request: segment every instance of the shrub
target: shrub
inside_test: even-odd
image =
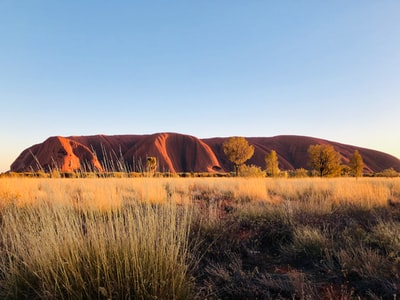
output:
[[[328,248],[330,243],[328,237],[327,239],[326,233],[321,231],[320,229],[309,226],[297,226],[294,231],[292,242],[282,247],[282,252],[291,262],[295,262],[303,264],[306,264],[310,262],[318,262],[323,257],[324,253],[324,249]]]
[[[303,168],[298,168],[300,169],[297,169],[291,172],[291,177],[300,178],[304,178],[309,176],[309,171]]]
[[[392,168],[388,168],[390,169],[386,169],[381,172],[377,173],[376,174],[377,177],[399,177],[400,175],[397,171]]]
[[[265,177],[266,175],[264,171],[262,171],[260,167],[253,165],[243,165],[239,167],[239,176],[244,177]]]
[[[400,264],[400,223],[392,221],[386,221],[380,220],[372,229],[372,231],[369,236],[369,242],[378,249],[380,250],[383,255],[387,255],[388,257],[392,258]]]
[[[337,252],[336,257],[342,271],[344,278],[355,287],[359,294],[363,294],[364,297],[370,294],[379,294],[388,299],[400,291],[397,280],[398,280],[399,272],[394,270],[392,262],[386,259],[385,256],[381,255],[377,251],[367,247],[360,243],[357,247],[352,246],[341,249]]]
[[[279,252],[282,246],[292,242],[294,231],[292,220],[292,216],[283,209],[279,207],[275,207],[267,205],[260,204],[253,208],[254,204],[249,204],[245,207],[235,212],[232,217],[239,226],[240,232],[244,233],[247,238],[243,241],[247,247],[275,254]]]

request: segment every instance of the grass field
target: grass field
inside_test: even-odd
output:
[[[400,178],[331,178],[277,179],[257,178],[106,178],[74,179],[24,178],[1,178],[0,184],[0,299],[346,299],[396,299],[400,294]]]

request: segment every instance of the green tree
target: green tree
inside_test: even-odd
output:
[[[275,150],[271,150],[271,152],[267,154],[265,158],[266,166],[266,172],[268,176],[274,177],[278,176],[280,172],[278,158],[277,154]]]
[[[157,161],[156,157],[147,157],[146,164],[146,170],[148,174],[149,177],[153,177],[155,174],[157,167]]]
[[[254,146],[248,144],[248,141],[243,137],[231,137],[223,143],[223,151],[230,161],[234,164],[234,168],[236,176],[238,176],[239,168],[242,164],[253,156],[254,152]]]
[[[355,150],[354,154],[353,155],[350,159],[349,164],[350,170],[352,175],[356,177],[356,178],[361,177],[363,176],[363,172],[364,164],[363,159],[361,155],[358,150]]]
[[[320,177],[327,176],[327,177],[340,175],[341,169],[341,157],[340,153],[335,151],[334,146],[329,145],[316,144],[318,145],[313,145],[309,146],[308,150],[309,158],[309,164],[312,168],[318,172]]]

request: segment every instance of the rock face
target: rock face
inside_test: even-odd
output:
[[[64,172],[71,172],[76,170],[91,171],[145,171],[146,157],[153,156],[157,158],[159,171],[182,172],[210,172],[231,171],[233,167],[223,152],[222,145],[228,138],[221,138],[199,139],[193,136],[174,133],[157,133],[150,135],[116,135],[112,136],[98,135],[91,136],[51,137],[41,143],[30,147],[23,151],[11,166],[11,171],[18,172],[43,170],[48,171],[55,168]],[[308,146],[315,144],[328,144],[334,146],[335,150],[341,153],[343,162],[347,163],[355,150],[359,151],[363,158],[366,172],[378,172],[391,167],[400,172],[400,160],[386,153],[311,137],[297,136],[278,136],[274,137],[254,137],[246,138],[255,148],[254,156],[246,163],[255,165],[265,168],[265,154],[274,149],[277,153],[281,170],[291,170],[299,168],[308,168]]]
[[[11,166],[11,171],[17,172],[42,170],[48,171],[54,168],[66,172],[71,172],[75,170],[94,171],[144,171],[146,167],[146,158],[150,156],[157,157],[159,171],[182,172],[211,172],[222,169],[217,158],[209,146],[197,138],[192,136],[173,133],[160,133],[151,135],[125,135],[107,136],[103,135],[89,136],[51,137],[42,143],[33,146],[25,150],[21,154]]]
[[[23,151],[13,164],[11,166],[11,171],[19,172],[26,171],[40,171],[38,170],[48,171],[56,168],[62,171],[71,171],[79,169],[102,171],[103,169],[100,163],[92,151],[86,146],[71,139],[58,136],[56,137],[51,137],[44,141],[43,143],[35,145]]]

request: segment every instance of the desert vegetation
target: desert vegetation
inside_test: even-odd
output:
[[[395,299],[400,293],[400,178],[394,178],[199,178],[0,178],[0,298],[5,299],[222,299]]]
[[[245,162],[253,156],[254,152],[254,146],[250,145],[247,140],[243,137],[231,137],[222,144],[223,150],[229,161],[233,163],[236,176],[240,175],[239,174],[239,168],[244,165]]]

